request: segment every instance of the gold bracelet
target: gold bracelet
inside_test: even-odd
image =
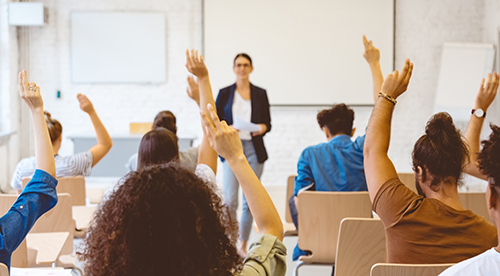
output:
[[[397,101],[397,100],[390,96],[382,92],[379,92],[378,96],[381,97],[385,98],[386,99],[395,105],[396,105]]]

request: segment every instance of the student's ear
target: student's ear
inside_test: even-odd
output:
[[[329,139],[330,135],[328,129],[325,127],[320,128],[323,130],[325,134],[327,139]]]
[[[59,137],[57,139],[58,142],[62,142],[62,132]]]
[[[500,197],[499,196],[498,192],[495,187],[494,187],[488,183],[486,191],[486,200],[488,209],[497,209],[498,207]]]
[[[351,132],[350,138],[351,137],[353,137],[356,130],[356,128],[353,128]]]
[[[423,183],[425,180],[425,172],[421,166],[417,166],[417,167],[414,173],[415,174],[415,178],[419,180],[418,181],[419,183]]]

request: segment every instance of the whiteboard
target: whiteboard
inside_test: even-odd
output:
[[[166,22],[164,13],[99,12],[72,12],[71,17],[71,71],[72,81],[76,83],[160,83],[166,81]]]
[[[233,71],[233,59],[240,51],[249,54],[253,60],[254,70],[250,77],[252,83],[267,90],[271,105],[328,105],[341,102],[358,105],[373,104],[371,71],[363,57],[364,49],[362,38],[364,33],[381,51],[381,63],[384,75],[393,71],[394,35],[394,0],[316,0],[312,1],[296,0],[254,0],[250,1],[232,0],[204,0],[204,49],[205,59],[209,68],[214,89],[216,90],[234,83],[236,78]]]
[[[475,98],[481,83],[482,78],[486,78],[488,73],[492,73],[494,64],[495,52],[494,44],[460,43],[444,43],[443,47],[436,96],[435,112],[445,111],[449,113],[454,119],[467,122],[470,118],[471,111],[474,106]]]

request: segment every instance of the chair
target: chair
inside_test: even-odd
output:
[[[376,263],[385,262],[386,258],[386,249],[385,228],[381,220],[369,218],[345,218],[341,221],[338,239],[335,264],[335,276],[364,276],[369,275],[371,267]]]
[[[129,130],[130,134],[144,134],[148,132],[152,129],[152,122],[148,122],[150,123],[130,123],[129,126]]]
[[[0,276],[9,276],[9,271],[6,265],[2,263],[0,263]]]
[[[44,265],[49,265],[58,259],[54,258],[49,261],[45,261],[48,259],[46,252],[53,255],[53,251],[62,252],[70,252],[67,254],[71,254],[73,250],[73,239],[68,239],[69,234],[66,233],[66,238],[63,238],[62,242],[59,242],[60,238],[50,237],[53,235],[44,232],[68,232],[70,231],[50,231],[50,225],[56,229],[58,229],[57,223],[64,223],[64,215],[62,219],[53,219],[60,217],[61,209],[65,209],[70,211],[69,216],[71,220],[71,197],[67,194],[60,194],[58,204],[51,210],[39,218],[29,233],[27,237],[13,253],[11,263],[12,267],[28,267],[39,266],[40,260],[44,260]],[[0,194],[0,212],[3,216],[8,211],[17,199],[18,195],[10,194]],[[61,246],[51,246],[54,244],[48,244],[45,242],[49,239],[61,243]],[[41,233],[33,240],[30,244],[30,236],[34,233]],[[73,229],[68,226],[68,230]],[[66,214],[66,222],[68,216]],[[49,231],[43,231],[47,229]],[[64,248],[62,244],[65,244]]]
[[[73,238],[76,226],[74,225],[76,224],[72,214],[72,199],[71,195],[67,194],[58,194],[58,202],[56,206],[52,209],[39,218],[29,233],[41,233],[64,232],[69,232],[69,237],[61,250],[61,255],[68,254],[73,254]]]
[[[490,217],[488,212],[485,193],[483,192],[459,192],[458,194],[461,202],[465,208],[472,211],[476,214],[483,217],[488,221],[492,223],[493,223]]]
[[[401,182],[414,192],[418,194],[418,192],[416,188],[414,173],[413,172],[411,173],[398,173],[398,176]]]
[[[352,217],[371,218],[371,203],[368,192],[327,192],[305,191],[299,193],[299,204],[298,213],[299,227],[298,231],[299,241],[299,247],[303,250],[307,250],[313,253],[307,256],[301,256],[295,268],[294,275],[298,275],[298,270],[301,266],[317,264],[323,265],[327,264],[332,265],[335,263],[339,227],[342,219],[346,217]]]
[[[455,264],[396,264],[382,263],[378,263],[372,267],[370,275],[373,276],[398,276],[402,275],[409,276],[437,276],[445,270]]]
[[[78,206],[86,205],[86,197],[85,178],[82,176],[74,176],[72,177],[65,177],[57,178],[58,182],[57,188],[57,193],[67,193],[71,195],[73,203],[73,205]],[[32,179],[30,178],[23,178],[22,181],[23,189],[27,183]]]
[[[297,230],[294,224],[292,219],[291,214],[289,207],[289,200],[291,196],[292,196],[294,192],[295,180],[295,175],[292,175],[288,177],[287,182],[286,199],[285,201],[286,205],[285,218],[286,223],[284,225],[284,235],[285,237],[290,236],[297,236]]]

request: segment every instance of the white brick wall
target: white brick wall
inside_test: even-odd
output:
[[[201,136],[196,107],[185,95],[185,79],[187,72],[184,68],[184,49],[192,47],[201,48],[202,41],[201,12],[201,0],[105,0],[41,0],[49,11],[49,23],[43,27],[31,28],[30,75],[42,88],[47,108],[64,125],[64,136],[93,132],[92,126],[84,113],[79,110],[75,95],[82,92],[88,95],[111,134],[122,134],[128,132],[128,123],[132,121],[150,121],[159,110],[171,109],[178,118],[179,136]],[[425,123],[433,111],[433,103],[437,82],[442,42],[496,42],[496,31],[500,9],[498,1],[488,0],[422,0],[418,1],[396,0],[396,50],[396,69],[400,67],[407,56],[415,62],[414,74],[408,93],[401,98],[396,109],[393,122],[393,132],[390,155],[399,171],[411,171],[410,153],[414,142],[422,134]],[[161,11],[167,13],[167,44],[168,72],[167,83],[160,85],[75,85],[70,82],[70,25],[69,16],[71,11]],[[272,107],[273,130],[264,138],[271,159],[266,163],[262,181],[266,185],[285,185],[285,180],[288,175],[295,173],[297,159],[304,148],[326,140],[316,122],[316,114],[320,107]],[[366,107],[357,107],[355,125],[360,133],[364,133],[371,109]],[[71,142],[65,138],[61,153],[72,153]],[[62,98],[56,99],[56,90],[61,90]],[[370,73],[367,68],[362,68],[364,72]]]

